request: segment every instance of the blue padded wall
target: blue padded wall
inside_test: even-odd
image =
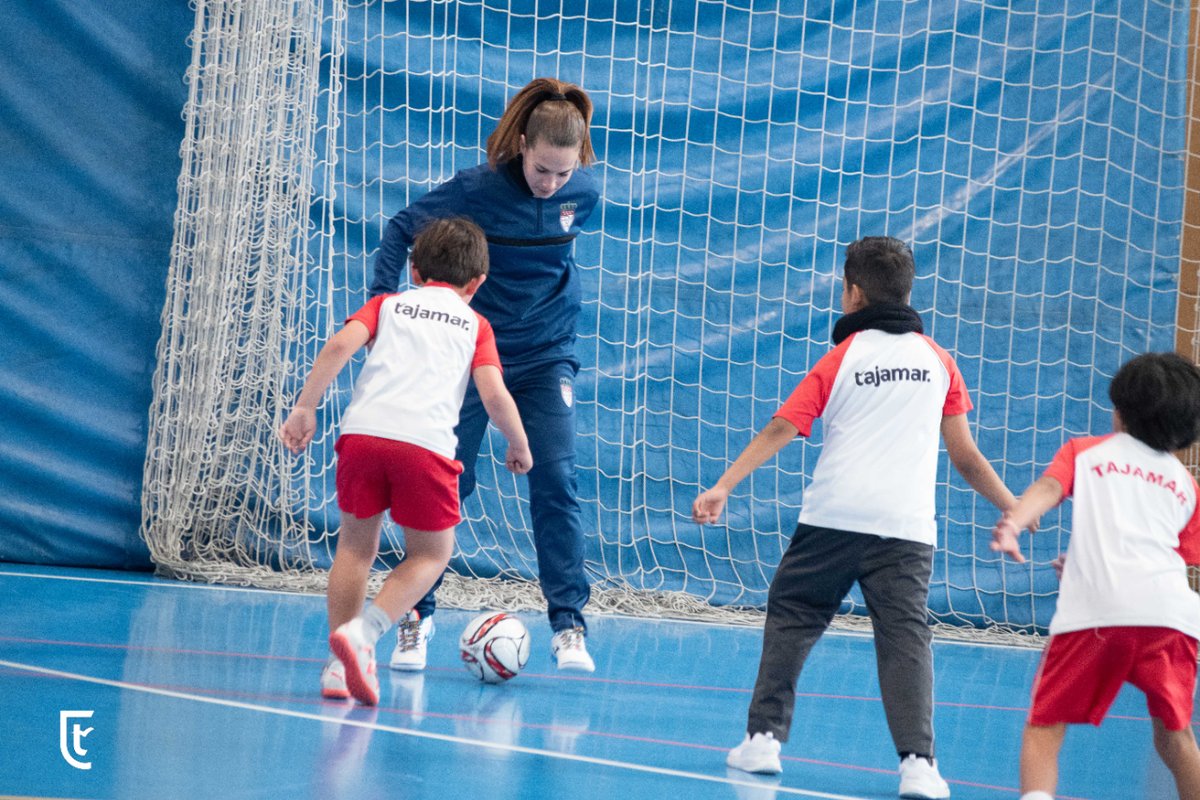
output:
[[[185,0],[12,0],[0,4],[0,262],[0,552],[0,561],[148,569],[148,552],[138,536],[141,480],[154,359],[171,239],[187,65],[193,16]]]

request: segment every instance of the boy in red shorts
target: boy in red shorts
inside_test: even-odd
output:
[[[372,346],[341,421],[336,485],[342,525],[328,584],[327,602],[332,656],[321,674],[322,697],[353,698],[367,705],[377,704],[379,691],[374,652],[375,643],[426,594],[448,565],[454,543],[454,528],[460,520],[455,428],[469,379],[473,378],[489,417],[509,441],[505,464],[513,473],[526,474],[533,464],[528,441],[515,404],[504,383],[492,328],[467,304],[487,276],[487,245],[482,229],[466,219],[445,219],[432,222],[415,239],[410,260],[417,289],[376,297],[348,319],[346,325],[320,350],[294,408],[280,429],[281,440],[296,454],[312,440],[316,427],[316,409],[327,387],[360,347]],[[389,574],[375,600],[364,608],[369,575],[377,554],[384,511],[388,511],[405,533],[406,558]]]
[[[1180,798],[1200,799],[1200,752],[1191,728],[1200,626],[1200,597],[1189,587],[1186,565],[1200,563],[1200,515],[1197,482],[1173,453],[1200,440],[1200,369],[1173,353],[1154,353],[1135,357],[1118,371],[1108,390],[1113,404],[1113,434],[1068,440],[1047,469],[994,528],[992,548],[1022,562],[1018,533],[1066,497],[1074,497],[1071,539],[1062,568],[1059,598],[1050,626],[1051,637],[1034,682],[1031,708],[1024,731],[1020,764],[1021,800],[1051,800],[1058,781],[1058,756],[1068,723],[1099,725],[1125,681],[1145,692],[1157,752],[1174,776]]]

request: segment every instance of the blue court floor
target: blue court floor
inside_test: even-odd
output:
[[[760,629],[619,617],[592,617],[589,644],[599,666],[593,676],[558,674],[548,653],[549,629],[541,615],[522,615],[534,636],[534,651],[524,673],[508,684],[488,687],[473,680],[458,663],[456,636],[474,612],[440,611],[427,672],[408,676],[383,669],[379,708],[321,700],[316,683],[326,653],[323,597],[173,582],[140,574],[0,565],[0,704],[0,795],[53,798],[354,798],[450,798],[767,800],[790,797],[895,798],[895,760],[879,699],[871,640],[862,634],[830,633],[817,645],[801,678],[795,727],[783,749],[784,775],[763,780],[724,768],[725,751],[740,740],[760,646]],[[1019,738],[1037,651],[939,641],[935,646],[938,756],[956,799],[1015,798]],[[1072,728],[1064,746],[1060,798],[1174,798],[1173,783],[1154,755],[1142,696],[1127,689],[1101,729]]]

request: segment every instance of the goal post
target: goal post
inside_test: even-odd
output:
[[[969,0],[854,5],[696,0],[570,5],[487,1],[198,0],[180,195],[145,469],[143,532],[159,570],[180,577],[319,590],[338,536],[333,444],[358,363],[341,376],[319,411],[322,428],[303,457],[291,457],[273,437],[319,347],[366,298],[376,248],[388,217],[460,169],[475,166],[508,98],[532,78],[549,74],[584,86],[596,104],[593,133],[604,200],[575,247],[584,297],[577,350],[578,481],[596,606],[636,613],[753,618],[793,529],[821,444],[821,433],[790,445],[737,489],[722,524],[700,528],[687,518],[691,500],[721,473],[830,345],[846,245],[864,235],[889,234],[911,243],[919,270],[912,300],[930,334],[957,358],[976,407],[969,419],[982,449],[1014,492],[1032,483],[1065,438],[1108,429],[1107,381],[1130,355],[1195,341],[1196,204],[1195,37],[1186,3],[998,6]],[[1053,610],[1057,584],[1051,562],[1069,541],[1061,511],[1047,515],[1025,565],[1005,564],[987,548],[995,513],[941,459],[938,488],[939,540],[929,607],[937,621],[972,629],[1042,631]],[[503,443],[493,430],[480,452],[478,489],[467,501],[444,603],[526,609],[540,603],[524,483],[503,470]],[[403,553],[402,536],[388,524],[380,570]],[[856,592],[842,610],[863,613]]]
[[[1200,363],[1200,7],[1193,5],[1191,12],[1188,54],[1187,59],[1188,97],[1187,169],[1182,240],[1176,351],[1196,363]],[[1200,477],[1200,445],[1195,445],[1185,455],[1185,461],[1195,476]]]

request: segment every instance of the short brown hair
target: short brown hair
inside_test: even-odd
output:
[[[588,167],[595,159],[590,137],[590,128],[593,106],[589,96],[581,87],[552,78],[537,78],[525,86],[509,102],[495,130],[487,140],[488,163],[494,168],[499,164],[515,158],[520,152],[520,136],[525,135],[527,147],[541,140],[555,147],[579,147],[579,165]]]
[[[481,228],[469,219],[459,217],[435,220],[423,228],[414,240],[410,260],[423,279],[443,282],[461,288],[476,277],[487,274],[489,263],[486,238]]]
[[[847,249],[844,270],[844,278],[847,283],[857,286],[863,291],[868,304],[887,303],[908,303],[915,277],[915,266],[912,251],[903,241],[892,237],[873,236],[863,238],[851,243]]]

